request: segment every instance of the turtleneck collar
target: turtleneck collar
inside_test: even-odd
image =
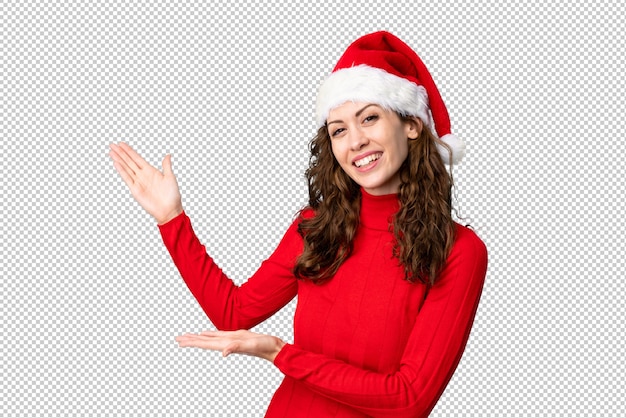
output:
[[[400,206],[397,194],[377,195],[371,195],[361,188],[361,197],[360,221],[361,225],[367,228],[385,231],[389,231],[393,218]]]

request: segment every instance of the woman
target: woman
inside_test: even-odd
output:
[[[476,311],[486,273],[487,257],[484,243],[470,230],[451,220],[451,177],[445,167],[463,158],[465,144],[451,134],[448,114],[429,72],[409,46],[387,31],[366,35],[350,45],[318,92],[316,118],[319,130],[311,145],[311,159],[308,174],[310,204],[295,220],[272,255],[247,282],[238,287],[221,272],[199,242],[182,207],[180,195],[168,155],[163,162],[163,173],[150,166],[126,144],[111,145],[111,155],[117,170],[137,200],[158,222],[164,243],[192,293],[219,330],[177,337],[180,346],[256,356],[270,361],[286,375],[269,406],[266,417],[421,417],[429,414],[450,379],[462,355]],[[246,331],[274,314],[298,295],[294,324],[294,341],[291,345],[278,338]]]

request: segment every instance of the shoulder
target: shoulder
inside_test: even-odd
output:
[[[298,218],[299,221],[308,219],[312,219],[316,214],[315,210],[312,208],[308,206],[299,211]]]
[[[469,251],[473,253],[482,253],[487,254],[487,250],[486,246],[479,236],[475,232],[474,230],[468,227],[456,223],[456,235],[453,250],[462,251]]]
[[[300,226],[303,222],[313,220],[317,214],[316,210],[308,206],[298,211],[292,224],[299,230],[301,230]],[[311,227],[311,223],[307,222],[307,227],[309,228]]]
[[[461,225],[456,223],[456,233],[455,242],[452,248],[446,264],[446,270],[453,269],[458,269],[467,273],[474,272],[478,275],[484,275],[487,265],[487,248],[485,244],[473,229]]]
[[[316,213],[313,209],[309,207],[305,207],[297,212],[290,226],[285,234],[286,237],[293,236],[298,236],[297,240],[301,240],[302,236],[300,228],[300,224],[304,221],[314,218]]]

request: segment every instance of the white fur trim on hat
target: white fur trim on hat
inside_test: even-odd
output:
[[[408,80],[389,73],[381,69],[364,65],[360,65],[338,70],[329,75],[319,88],[316,105],[316,127],[319,128],[325,124],[330,111],[348,101],[374,103],[386,109],[393,110],[405,116],[417,116],[430,127],[430,118],[427,94],[425,88]]]
[[[445,164],[450,165],[459,163],[463,158],[465,154],[466,147],[465,142],[453,134],[447,134],[439,139],[449,146],[452,152],[451,158],[448,150],[444,147],[438,144],[437,145],[437,149],[443,160]]]

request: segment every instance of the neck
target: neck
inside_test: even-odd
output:
[[[371,195],[361,188],[361,196],[362,194],[361,204],[360,221],[363,226],[367,228],[388,231],[392,229],[393,217],[398,211],[400,206],[397,194],[375,195]]]

